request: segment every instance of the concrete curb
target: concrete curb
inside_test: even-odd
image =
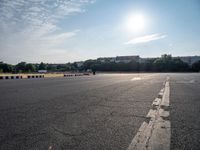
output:
[[[153,101],[152,106],[152,107],[146,117],[146,121],[143,122],[134,138],[133,139],[127,150],[170,150],[171,129],[171,124],[169,118],[170,114],[169,109],[169,98],[170,92],[169,81],[169,77],[168,77],[165,83],[165,87],[162,89],[160,91],[157,98]]]

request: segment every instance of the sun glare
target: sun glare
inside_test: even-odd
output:
[[[144,16],[141,14],[132,14],[128,16],[126,20],[126,28],[130,31],[135,32],[139,32],[143,31],[145,27],[145,22],[146,24]]]

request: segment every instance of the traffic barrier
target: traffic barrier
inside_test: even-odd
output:
[[[22,76],[16,76],[16,79],[22,79]]]
[[[64,74],[64,77],[68,77],[77,76],[86,76],[87,74],[87,76],[91,74],[88,73],[77,73],[73,74]]]
[[[64,77],[71,77],[75,75],[72,74],[64,74]]]
[[[90,73],[85,73],[82,75],[84,75],[88,76],[89,74]]]
[[[28,79],[33,78],[44,78],[44,75],[28,75],[27,77]]]
[[[23,76],[18,75],[17,77],[16,75],[14,76],[10,75],[12,76],[0,76],[0,80],[7,79],[13,79],[11,80],[16,79],[23,79]],[[33,78],[44,78],[44,75],[27,75],[27,77],[28,79]]]
[[[22,79],[24,77],[20,76],[0,76],[0,79]]]

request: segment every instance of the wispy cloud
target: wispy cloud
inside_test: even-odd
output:
[[[157,40],[162,39],[166,37],[166,35],[162,34],[153,34],[144,36],[140,37],[137,37],[132,39],[125,43],[126,44],[134,44],[145,43]]]
[[[71,31],[66,32],[58,25],[61,20],[67,16],[74,15],[78,13],[83,13],[85,6],[94,2],[94,0],[32,0],[15,0],[11,1],[5,0],[1,0],[0,3],[0,38],[0,47],[1,59],[4,59],[11,54],[20,54],[27,55],[37,53],[37,55],[50,51],[52,52],[55,48],[55,54],[57,49],[70,38],[76,35],[79,30],[75,29]]]

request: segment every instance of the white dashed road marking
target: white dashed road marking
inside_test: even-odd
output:
[[[141,80],[141,78],[139,77],[135,77],[130,80],[134,81],[137,80]]]
[[[133,139],[131,143],[128,148],[128,150],[168,150],[170,149],[171,129],[171,124],[169,118],[170,113],[169,110],[169,99],[170,91],[169,82],[169,78],[167,78],[164,89],[162,89],[159,93],[157,98],[153,101],[152,106],[152,107],[146,117],[148,119],[144,122],[143,122],[137,133]]]

